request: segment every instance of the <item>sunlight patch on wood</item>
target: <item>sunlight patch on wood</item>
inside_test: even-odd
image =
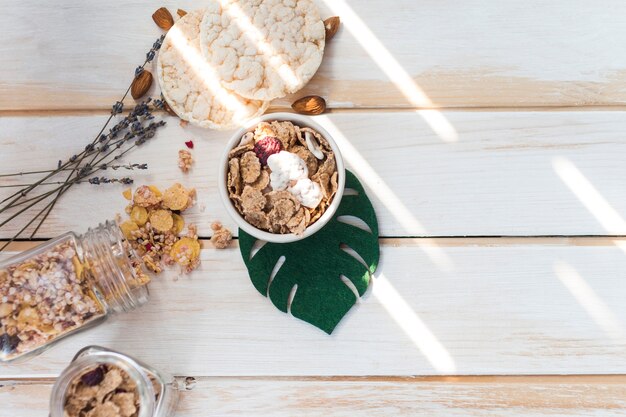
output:
[[[420,235],[429,235],[428,231],[424,227],[415,217],[409,209],[380,176],[331,120],[327,116],[321,115],[317,119],[332,136],[341,150],[344,156],[358,176],[387,208],[393,216],[403,227],[408,234],[418,231]],[[442,271],[449,272],[454,269],[453,261],[433,240],[427,241],[420,241],[420,247]]]
[[[435,106],[432,101],[413,79],[379,39],[364,22],[344,0],[324,0],[326,6],[332,10],[334,14],[341,16],[342,22],[353,35],[363,48],[386,75],[389,79],[414,107],[426,107],[431,108]],[[443,142],[458,142],[458,133],[452,124],[438,109],[416,110]]]
[[[438,373],[453,374],[456,370],[456,365],[454,360],[445,347],[419,317],[412,308],[387,279],[382,273],[376,278],[373,290],[373,295],[377,298],[388,313],[411,340]]]
[[[554,263],[554,270],[557,277],[561,282],[569,291],[576,300],[603,331],[611,338],[622,342],[626,340],[623,325],[606,304],[573,266],[563,261],[559,261]]]

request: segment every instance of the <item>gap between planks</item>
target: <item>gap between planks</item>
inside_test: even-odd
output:
[[[597,374],[593,375],[569,374],[567,375],[469,375],[447,376],[353,376],[270,376],[215,376],[179,375],[174,377],[178,379],[193,378],[197,381],[218,380],[266,381],[294,381],[317,382],[381,382],[416,383],[495,384],[510,384],[514,383],[539,384],[626,384],[626,374]],[[0,378],[0,386],[47,384],[52,384],[57,378],[21,378],[11,377],[9,378]]]
[[[507,246],[530,245],[573,246],[614,246],[616,241],[626,241],[626,236],[520,236],[448,237],[379,237],[380,246],[402,246],[411,247],[431,243],[436,246],[445,247],[474,246]],[[19,240],[10,243],[4,251],[9,252],[21,252],[35,247],[48,239],[38,239],[34,240]],[[200,237],[205,249],[212,249],[210,245],[210,239],[206,237]],[[238,238],[234,236],[232,245],[238,247]],[[0,239],[0,244],[7,241]]]
[[[626,105],[591,105],[569,106],[553,105],[531,106],[514,105],[510,106],[501,105],[497,106],[447,106],[425,107],[393,106],[328,107],[326,114],[369,112],[375,111],[383,113],[388,112],[415,112],[425,110],[434,110],[450,112],[529,112],[533,111],[540,112],[597,111],[626,111]],[[14,110],[0,109],[0,117],[38,117],[45,116],[50,117],[81,116],[87,116],[108,114],[109,108],[90,108],[52,109],[24,109]],[[277,106],[268,108],[267,114],[278,112],[294,112],[289,106]],[[125,108],[133,106],[136,102],[125,102]]]
[[[589,377],[563,376],[546,378],[541,376],[519,377],[499,377],[393,378],[352,378],[332,377],[320,378],[298,377],[213,377],[197,378],[181,395],[176,414],[188,416],[258,416],[269,417],[303,415],[324,417],[329,415],[345,417],[365,416],[372,417],[406,416],[485,417],[522,415],[535,417],[610,416],[623,416],[626,406],[624,399],[626,375]],[[47,415],[52,380],[2,386],[0,380],[0,398],[4,407],[0,408],[0,417],[15,417],[15,410],[21,410],[23,416],[36,417]]]

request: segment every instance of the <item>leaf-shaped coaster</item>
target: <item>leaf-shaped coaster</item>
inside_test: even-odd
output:
[[[292,291],[296,287],[290,310],[293,315],[331,334],[335,327],[356,302],[357,297],[351,288],[343,281],[343,276],[350,281],[361,297],[367,289],[371,275],[376,269],[379,258],[378,225],[374,209],[361,184],[353,173],[346,171],[346,191],[335,215],[320,231],[303,240],[287,244],[266,243],[252,256],[253,247],[257,239],[239,229],[239,241],[241,253],[255,287],[263,296],[268,296],[274,305],[287,314]],[[369,230],[346,223],[342,216],[352,216],[362,220]],[[271,280],[275,268],[283,256],[284,261]],[[360,260],[348,253],[346,247],[351,249],[360,256]]]

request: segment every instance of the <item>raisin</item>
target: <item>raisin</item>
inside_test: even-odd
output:
[[[103,367],[99,367],[81,376],[81,382],[88,386],[94,386],[99,384],[103,380],[104,376],[104,371]]]
[[[15,351],[20,342],[19,337],[15,336],[11,336],[5,333],[0,336],[0,352],[5,353],[11,353]]]

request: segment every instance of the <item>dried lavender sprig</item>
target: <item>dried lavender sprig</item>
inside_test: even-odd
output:
[[[0,248],[0,252],[2,251],[20,235],[46,210],[50,211],[50,208],[53,207],[54,200],[47,205],[39,212],[23,227],[10,239],[3,244]],[[64,194],[69,188],[69,187],[64,190],[61,190],[60,195]]]
[[[3,199],[0,203],[1,204],[5,203],[8,200],[20,194],[24,197],[27,194],[22,191],[24,190],[20,190]],[[0,213],[1,213],[6,209],[19,205],[23,203],[23,201],[18,202],[20,203],[15,203],[12,205],[8,204],[0,209]],[[111,142],[109,146],[114,147],[112,146],[116,146],[120,143],[126,141],[124,137],[113,142]],[[80,167],[82,168],[80,169],[84,170],[88,168],[87,166]],[[105,150],[107,149],[98,149],[98,151]],[[92,152],[96,152],[95,150]],[[71,169],[66,169],[69,170]]]
[[[121,101],[119,101],[113,106],[111,114],[100,131],[96,136],[91,144],[86,147],[82,156],[74,168],[70,173],[66,181],[71,179],[74,173],[84,157],[86,152],[92,150],[111,120],[114,115],[120,113],[123,109],[123,101],[129,92],[132,84],[127,89],[123,96]],[[41,211],[23,228],[0,248],[1,252],[9,243],[13,241],[31,224],[45,211],[44,216],[30,237],[34,236],[49,214],[61,195],[65,193],[71,186],[71,183],[67,187],[61,186],[58,193],[52,202]],[[32,185],[22,190],[16,198],[7,205],[9,207],[22,198],[29,192],[47,179],[55,175],[60,169],[65,168],[79,159],[74,155],[70,160],[64,164],[58,163],[57,170],[52,172]],[[165,35],[161,35],[153,45],[151,49],[148,53],[144,62],[141,66],[141,72],[146,64],[154,59],[156,52],[161,46],[164,39]],[[114,158],[116,160],[122,155],[134,147],[140,145],[146,141],[146,135],[148,139],[154,136],[154,129],[166,123],[160,122],[163,124],[157,124],[156,127],[141,137],[126,151]],[[159,104],[162,109],[164,103],[160,100]],[[17,216],[15,215],[10,217],[7,221]],[[8,207],[4,207],[0,212],[4,211]],[[81,172],[79,171],[76,176],[79,177]],[[99,149],[98,154],[103,151]],[[151,122],[151,127],[155,124]]]
[[[52,202],[46,206],[38,213],[25,225],[10,239],[3,244],[0,248],[0,252],[1,252],[11,243],[16,239],[46,210],[52,203]]]
[[[7,208],[11,207],[13,203],[20,199],[37,186],[54,175],[59,172],[60,169],[68,167],[72,162],[71,158],[77,159],[76,155],[69,159],[71,160],[63,164],[59,164],[56,170],[52,172],[37,182],[23,190],[19,194],[14,200],[10,202],[8,206],[0,210],[0,212]],[[111,114],[100,131],[96,136],[93,141],[88,147],[95,144],[98,140],[110,122],[114,115],[120,113],[123,108],[122,102],[128,94],[133,83],[130,83],[121,100],[117,102],[113,105]],[[136,74],[140,67],[142,72],[146,64],[150,62],[154,59],[156,53],[160,48],[165,37],[165,35],[161,35],[153,44],[151,49],[147,54],[144,63],[135,70]],[[163,108],[163,103],[159,99],[160,108]]]
[[[109,133],[105,135],[101,134],[98,139],[98,146],[92,149],[88,152],[79,154],[81,159],[87,155],[97,155],[102,151],[106,151],[109,147],[114,146],[121,147],[119,146],[129,138],[125,137],[116,140],[112,142],[112,139],[117,138],[118,134],[122,132],[129,126],[131,121],[136,122],[140,120],[146,121],[153,119],[153,117],[148,106],[152,99],[150,98],[137,104],[127,116],[110,129]],[[31,187],[27,187],[26,189],[18,191],[2,200],[0,204],[4,203],[15,196],[19,196],[0,209],[0,213],[9,208],[19,205],[24,202],[15,202],[21,197],[25,197]],[[75,160],[79,155],[73,155],[69,160]],[[44,179],[51,177],[53,175],[47,175]],[[159,109],[158,104],[154,107]],[[69,169],[73,172],[74,168]]]
[[[77,184],[84,183],[88,183],[96,185],[113,183],[130,184],[134,183],[133,179],[129,177],[116,178],[100,177],[93,177],[86,181],[77,181],[73,183]],[[22,187],[28,184],[16,184],[12,185],[0,185],[0,188],[9,188]],[[56,181],[43,183],[40,185],[59,185],[67,183],[63,181]]]
[[[133,170],[137,169],[142,170],[148,169],[148,164],[135,164],[117,165],[112,165],[103,169],[109,169],[116,170],[120,169]],[[0,174],[0,177],[5,177],[22,176],[35,174],[46,173],[52,172],[57,170],[42,170],[38,171],[30,171],[22,172],[11,174]],[[58,171],[70,171],[70,168],[65,168]],[[43,183],[39,185],[47,185],[52,183]],[[79,170],[84,168],[87,166],[81,166]],[[32,184],[24,184],[25,187]]]
[[[166,122],[162,120],[158,122],[151,122],[146,129],[142,137],[138,137],[135,143],[129,148],[105,163],[101,163],[104,159],[108,157],[118,150],[121,146],[116,146],[112,149],[108,148],[109,152],[94,164],[90,164],[92,168],[81,173],[80,179],[90,175],[97,170],[101,170],[109,164],[115,161],[132,149],[137,145],[141,145],[147,140],[154,136],[154,131],[159,127],[163,126]],[[34,200],[41,201],[41,196],[46,197],[62,188],[63,187],[57,187],[57,188],[28,199],[18,202],[12,206],[15,207],[28,203]],[[118,145],[122,144],[123,140],[120,140]],[[1,223],[0,227],[2,227]]]
[[[80,177],[66,183],[72,183],[77,180],[83,179],[88,176],[99,170],[102,170],[111,163],[117,160],[134,148],[141,145],[154,136],[156,129],[166,124],[166,122],[162,120],[158,122],[151,122],[144,134],[140,137],[138,137],[134,144],[119,154],[114,156],[111,160],[102,163],[102,161],[110,156],[117,151],[118,147],[110,151],[92,165],[92,169],[81,173]],[[64,187],[61,186],[26,200],[23,200],[13,206],[15,207],[30,202],[34,200],[41,201],[41,197],[46,197],[59,190]],[[1,227],[4,224],[0,224]]]
[[[9,222],[32,207],[56,192],[61,195],[77,181],[79,181],[87,176],[100,169],[99,167],[103,160],[112,155],[117,149],[111,151],[94,164],[94,170],[84,176],[76,177],[66,182],[59,187],[20,203],[20,205],[26,202],[35,201],[24,208],[13,214],[7,219],[0,224],[0,228]],[[117,160],[134,148],[140,146],[153,137],[156,129],[167,124],[162,120],[158,122],[151,122],[145,133],[134,142],[131,146],[120,153],[121,154],[114,155],[113,159],[109,160],[105,164],[110,163]],[[13,237],[13,240],[19,236],[21,232]],[[49,206],[48,207],[53,207],[54,205]]]
[[[110,145],[107,144],[107,149],[101,148],[98,149],[98,153],[105,151],[111,148],[118,149],[119,145],[128,140],[127,138],[122,138],[110,143]],[[0,213],[11,207],[15,207],[23,204],[39,196],[35,196],[30,199],[20,201],[13,204],[12,205],[8,204],[0,209]],[[17,195],[22,195],[24,198],[26,194],[22,191],[24,190],[19,190],[1,201],[0,204],[12,198]],[[80,172],[84,173],[86,172],[90,172],[89,169],[94,168],[88,164],[81,166]],[[105,165],[102,165],[98,168],[102,169],[106,169],[109,167]],[[145,169],[147,169],[147,164],[142,164],[139,169],[145,165]],[[38,185],[42,185],[42,183]]]
[[[149,120],[154,118],[150,112],[149,103],[153,99],[149,98],[146,100],[137,104],[129,114],[117,124],[111,128],[108,134],[104,136],[103,132],[111,118],[107,122],[99,134],[97,141],[100,145],[108,144],[109,141],[117,136],[120,131],[129,126],[131,121],[137,121],[139,117]],[[92,144],[86,146],[84,151],[71,157],[65,164],[58,165],[57,169],[50,172],[51,173],[39,181],[3,199],[0,203],[1,204],[12,198],[17,197],[0,209],[0,213],[9,208],[14,206],[19,199],[26,196],[30,191],[43,182],[62,170],[68,169],[73,172],[74,168],[66,168],[76,162],[79,157],[81,162],[83,157],[94,153],[98,154],[101,149]],[[154,100],[153,106],[155,110],[162,108],[163,104],[160,100]],[[116,145],[125,140],[121,138],[110,145]]]
[[[133,184],[134,180],[128,177],[118,178],[110,178],[102,176],[103,177],[93,177],[88,180],[88,183],[95,185],[105,184],[118,183],[122,184],[127,185]]]

